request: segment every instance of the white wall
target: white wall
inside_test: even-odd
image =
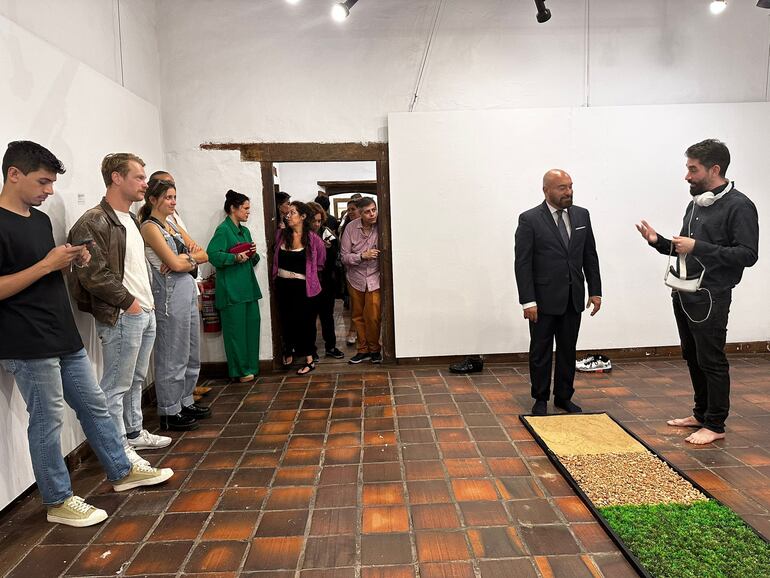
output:
[[[292,199],[304,202],[314,201],[320,188],[317,184],[318,181],[345,181],[376,180],[376,162],[320,162],[298,163],[276,163],[281,190],[291,195]]]
[[[90,67],[120,85],[157,106],[160,104],[159,59],[155,26],[156,16],[156,0],[0,0],[0,14],[43,39],[74,59]]]
[[[534,6],[530,1],[478,0],[470,2],[427,0],[360,1],[342,26],[330,21],[327,2],[306,1],[292,7],[283,0],[162,0],[157,6],[161,70],[162,116],[167,165],[180,183],[180,199],[197,210],[191,218],[184,213],[194,237],[205,244],[211,235],[224,191],[231,187],[252,196],[252,231],[258,243],[263,239],[260,168],[241,162],[236,153],[200,151],[203,142],[363,142],[388,140],[387,114],[409,111],[436,14],[438,19],[416,102],[415,111],[502,109],[544,107],[758,101],[766,101],[770,36],[769,11],[756,8],[753,2],[731,2],[722,17],[711,16],[706,0],[548,0],[553,17],[546,25],[536,23]],[[217,337],[207,336],[203,360],[210,361],[225,359]],[[266,270],[258,268],[258,278],[265,297],[260,304],[264,328],[269,322]],[[261,359],[271,358],[269,331],[262,331]]]
[[[41,207],[51,218],[56,242],[63,242],[69,229],[84,210],[98,203],[104,192],[104,185],[98,168],[105,153],[129,150],[138,153],[150,166],[161,164],[162,154],[158,109],[83,63],[47,43],[0,15],[0,75],[5,80],[0,86],[0,109],[3,115],[0,124],[0,144],[4,153],[6,142],[22,139],[33,140],[51,149],[65,164],[68,171],[57,180],[54,196]],[[0,463],[14,466],[4,468],[0,481],[0,509],[34,482],[26,438],[27,415],[24,403],[10,376],[0,371]],[[78,312],[76,319],[97,375],[101,376],[101,356],[91,317]],[[84,440],[83,434],[72,412],[68,409],[62,437],[63,450],[67,454]]]
[[[690,194],[684,178],[684,150],[691,144],[713,136],[726,140],[733,158],[727,174],[758,206],[760,222],[770,222],[770,205],[764,201],[770,170],[765,160],[765,136],[770,133],[770,104],[766,103],[536,109],[504,111],[395,114],[390,116],[393,268],[397,357],[420,357],[474,353],[501,353],[527,351],[529,336],[518,299],[513,269],[513,237],[519,213],[543,202],[542,174],[553,167],[569,171],[575,184],[575,204],[589,208],[601,264],[604,298],[601,312],[594,318],[584,317],[578,347],[584,350],[678,344],[678,337],[671,312],[670,293],[662,281],[667,259],[649,248],[633,226],[644,217],[666,238],[678,233]],[[748,270],[734,294],[729,329],[729,341],[770,341],[770,307],[764,298],[770,277],[767,261],[763,260]],[[440,225],[425,235],[425,214],[414,210],[417,195],[424,207],[441,207]],[[770,242],[765,234],[761,239],[760,256],[770,250]]]

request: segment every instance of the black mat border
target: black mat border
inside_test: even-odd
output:
[[[549,459],[566,480],[588,508],[596,519],[638,574],[644,578],[655,578],[644,567],[639,559],[635,557],[597,509],[556,455],[536,432],[526,418],[533,417],[549,417],[547,416],[536,416],[532,414],[520,414],[519,418],[523,425],[530,433]],[[730,507],[724,504],[686,474],[651,447],[636,434],[627,428],[609,413],[601,411],[599,412],[585,412],[578,415],[606,415],[617,425],[638,442],[648,451],[658,458],[709,499],[712,500],[736,514],[755,534],[759,538],[767,544],[770,544],[769,540]],[[570,415],[568,414],[551,414],[555,415]]]

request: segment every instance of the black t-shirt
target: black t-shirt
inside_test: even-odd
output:
[[[61,271],[56,271],[45,276],[15,295],[0,301],[0,359],[38,359],[62,356],[76,352],[83,347],[81,339],[74,321],[67,291]],[[0,207],[0,275],[10,275],[28,268],[44,258],[55,245],[50,220],[47,215],[33,208],[28,218]]]

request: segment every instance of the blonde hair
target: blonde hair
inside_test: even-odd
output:
[[[133,161],[144,167],[145,163],[141,158],[131,153],[112,153],[105,156],[101,165],[101,171],[105,186],[109,187],[112,183],[112,173],[117,172],[123,177],[127,176],[129,169],[129,162]]]

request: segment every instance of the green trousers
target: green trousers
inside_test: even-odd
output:
[[[260,322],[261,321],[258,301],[235,304],[219,310],[221,318],[224,346],[227,359],[229,376],[235,378],[258,374],[259,368]]]

